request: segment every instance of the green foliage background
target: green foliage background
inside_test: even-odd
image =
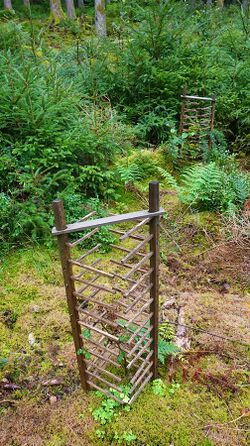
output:
[[[189,194],[181,193],[182,202],[195,207],[222,211],[235,210],[241,206],[249,193],[249,182],[239,174],[236,166],[231,166],[230,177],[226,179],[229,170],[224,165],[231,151],[244,156],[249,156],[250,60],[249,34],[250,30],[249,15],[235,5],[228,8],[207,8],[203,5],[183,2],[125,2],[112,2],[107,9],[109,38],[101,40],[94,37],[91,26],[92,15],[87,6],[86,21],[65,21],[51,29],[41,5],[32,7],[30,15],[17,5],[15,14],[0,14],[0,158],[0,217],[2,245],[5,249],[30,240],[37,241],[49,239],[52,222],[51,201],[59,195],[66,199],[72,195],[82,197],[82,203],[94,196],[104,200],[116,200],[123,184],[138,182],[158,173],[153,158],[147,160],[136,157],[132,164],[124,161],[124,155],[130,154],[132,148],[164,146],[165,165],[161,165],[167,172],[169,161],[179,176],[180,170],[193,160],[185,156],[190,151],[187,142],[177,137],[181,90],[186,87],[191,94],[216,95],[216,126],[224,135],[223,144],[215,138],[213,157],[207,155],[205,147],[197,159],[217,164],[211,171],[216,173],[216,187],[208,190],[196,185]],[[209,170],[194,167],[196,179]],[[184,183],[188,187],[194,173],[192,168]],[[69,203],[69,213],[73,221],[77,216]],[[200,194],[202,188],[202,195],[194,200],[192,194]],[[227,144],[229,152],[224,151]],[[219,191],[223,183],[223,192]]]

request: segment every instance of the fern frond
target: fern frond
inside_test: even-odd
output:
[[[178,191],[179,189],[178,183],[177,182],[173,176],[168,172],[164,169],[160,167],[157,167],[157,169],[160,174],[168,183],[174,190]]]
[[[123,166],[118,167],[117,171],[118,171],[119,174],[121,179],[125,184],[132,183],[141,179],[142,178],[142,174],[140,168],[135,164],[131,164],[131,165],[127,167]]]

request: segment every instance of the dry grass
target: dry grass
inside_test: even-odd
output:
[[[18,403],[15,409],[9,409],[2,418],[1,425],[1,433],[0,446],[51,446],[55,445],[74,446],[88,446],[92,444],[88,438],[87,432],[92,431],[94,424],[93,420],[87,409],[87,403],[86,396],[79,390],[72,393],[65,398],[51,406],[49,403],[41,404],[37,404],[30,401],[24,400]]]

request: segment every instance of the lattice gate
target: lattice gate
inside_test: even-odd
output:
[[[159,252],[158,246],[159,236],[159,220],[164,211],[159,208],[159,182],[150,182],[149,187],[149,210],[94,219],[95,212],[90,213],[76,223],[66,225],[63,203],[60,199],[53,202],[56,226],[52,232],[58,238],[67,299],[81,382],[84,389],[96,389],[122,403],[123,384],[127,384],[129,389],[129,404],[133,402],[147,383],[157,375],[158,324]],[[112,245],[112,259],[101,253],[101,245],[92,243],[93,238],[104,225],[118,239]],[[70,241],[73,233],[83,233],[77,240]]]
[[[189,136],[189,142],[196,144],[202,141],[207,141],[209,149],[211,146],[211,132],[214,127],[215,101],[215,97],[208,97],[190,96],[185,93],[181,95],[181,106],[180,123],[179,130],[180,134],[185,133],[183,132],[192,133],[192,136]]]

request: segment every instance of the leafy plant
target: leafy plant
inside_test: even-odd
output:
[[[164,169],[160,167],[157,168],[157,169],[159,173],[167,182],[173,189],[178,191],[179,189],[178,183],[177,182],[173,176],[173,175],[169,173],[169,172]]]
[[[122,181],[123,182],[127,185],[130,183],[132,183],[132,185],[135,181],[139,181],[142,177],[142,174],[138,165],[134,164],[132,164],[126,167],[124,166],[117,167],[119,168],[117,170],[119,174]]]
[[[171,342],[173,340],[175,336],[175,332],[173,326],[166,321],[159,324],[159,334],[161,339],[167,341],[167,342]]]
[[[238,171],[234,163],[228,171],[225,167],[218,166],[215,162],[204,164],[197,164],[186,169],[180,176],[180,186],[172,175],[162,168],[157,168],[162,177],[167,180],[171,187],[176,190],[182,203],[188,206],[191,206],[199,210],[215,210],[232,214],[242,207],[250,192],[250,183],[249,176]]]
[[[7,365],[8,361],[8,359],[6,358],[0,357],[0,369],[5,367]]]
[[[160,337],[162,336],[159,336],[158,343],[158,359],[161,364],[164,365],[165,363],[166,358],[171,355],[177,354],[180,350],[179,348],[172,343],[165,340]]]
[[[101,439],[105,439],[109,440],[114,441],[117,443],[115,444],[120,444],[127,445],[137,440],[137,436],[130,430],[129,431],[125,431],[120,435],[116,432],[112,435],[112,439],[110,435],[109,436],[105,430],[99,430],[98,428],[95,432],[97,438]]]
[[[91,353],[89,352],[85,349],[79,348],[77,351],[77,355],[83,355],[85,359],[90,360],[91,358]]]
[[[180,384],[178,383],[172,383],[170,384],[172,385],[168,386],[160,379],[155,379],[152,384],[152,390],[155,395],[163,396],[167,393],[170,395],[174,395],[176,391],[180,388]]]
[[[152,383],[152,390],[155,395],[164,396],[166,392],[166,386],[164,382],[160,379],[155,379]]]
[[[217,210],[224,212],[232,213],[236,211],[237,207],[241,207],[246,199],[249,195],[250,188],[249,179],[246,175],[240,173],[235,170],[231,172],[227,172],[223,169],[219,168],[215,163],[210,163],[206,165],[198,165],[188,168],[181,176],[182,186],[179,190],[179,195],[180,199],[184,204],[193,206],[201,210]]]
[[[93,418],[101,424],[104,425],[110,422],[113,418],[116,413],[118,408],[122,410],[126,410],[126,406],[122,406],[119,402],[108,397],[99,392],[96,392],[102,399],[101,405],[92,411]],[[126,404],[129,400],[129,386],[124,385],[122,388],[122,392],[119,392],[114,389],[110,388],[109,391]]]

